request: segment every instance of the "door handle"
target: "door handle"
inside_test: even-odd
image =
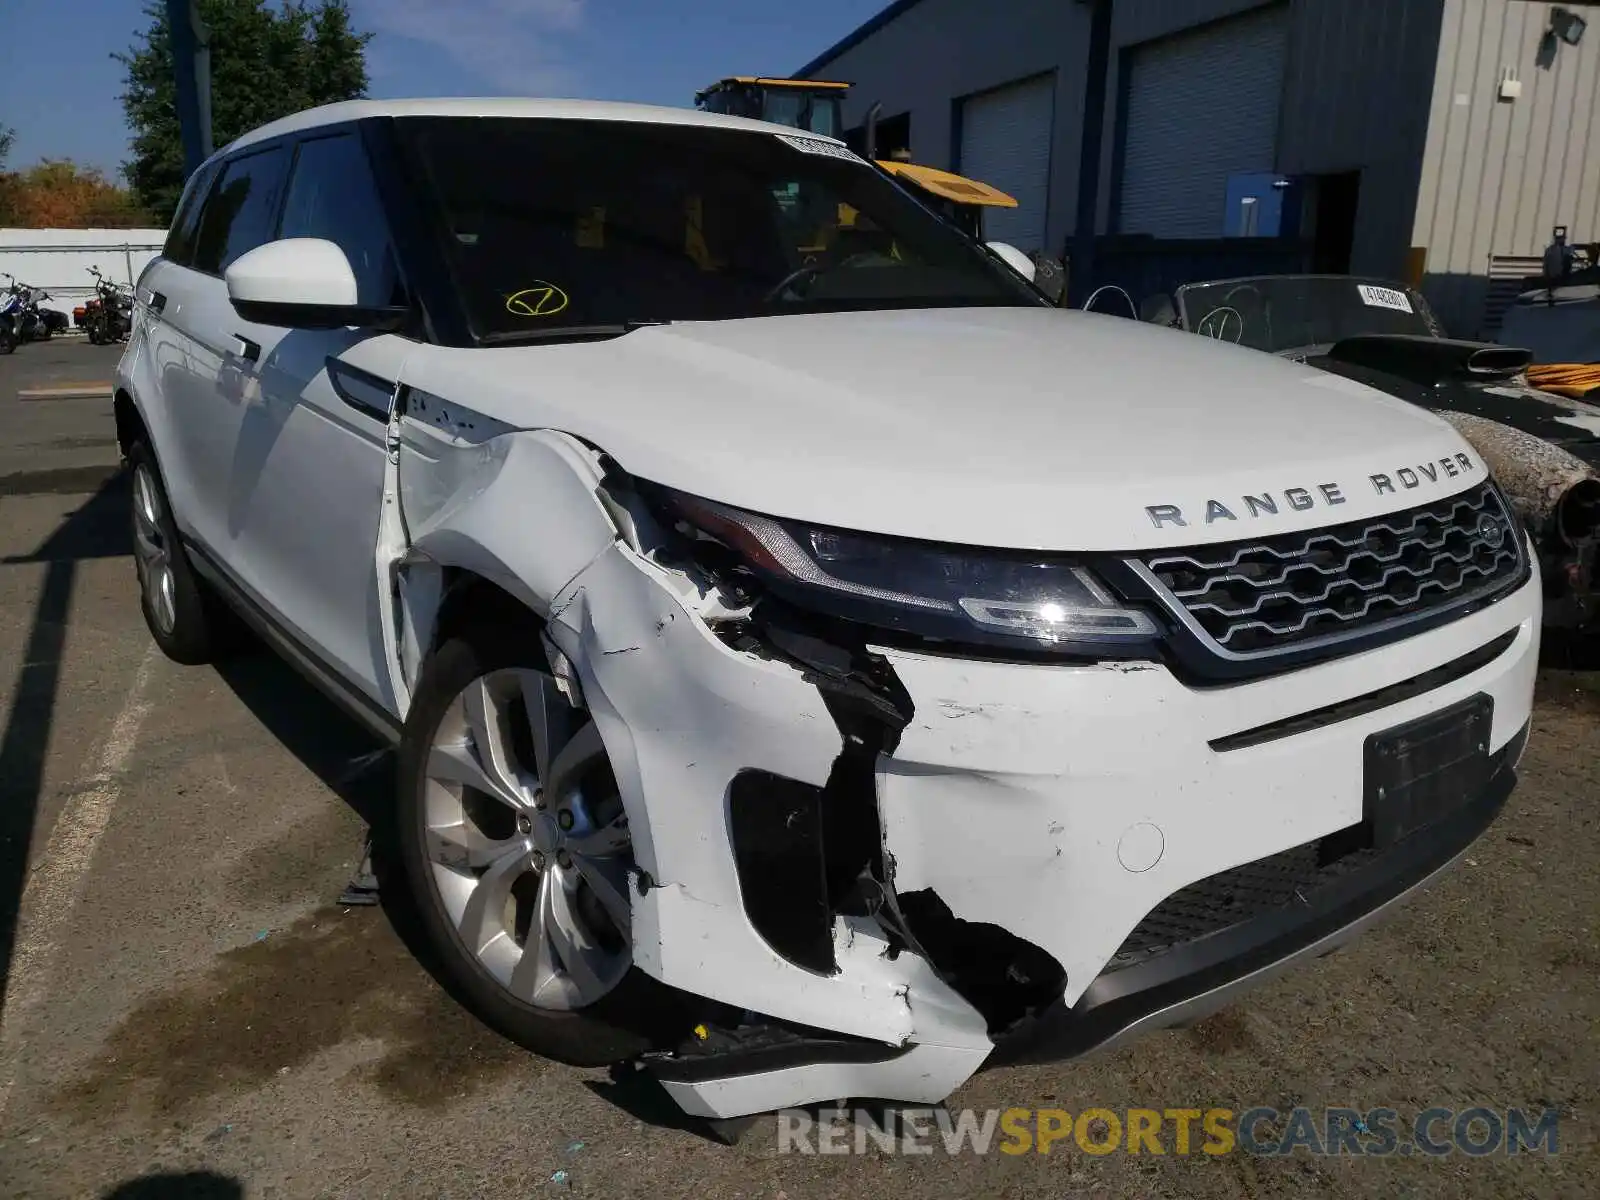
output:
[[[152,310],[158,313],[164,312],[167,301],[166,294],[156,291],[151,290],[149,294],[149,305]]]
[[[237,353],[246,360],[252,362],[258,362],[261,354],[261,348],[260,344],[235,332],[233,336],[237,344]]]

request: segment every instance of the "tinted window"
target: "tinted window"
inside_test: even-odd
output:
[[[202,213],[191,265],[204,272],[219,274],[244,253],[272,239],[287,160],[287,150],[280,146],[227,161],[211,190]]]
[[[350,260],[358,285],[358,302],[364,305],[383,306],[400,302],[395,255],[363,145],[355,133],[347,133],[304,142],[299,147],[290,179],[279,235],[283,238],[305,237],[326,239],[338,245]]]
[[[193,253],[196,231],[203,201],[217,170],[217,164],[213,163],[203,167],[190,178],[183,193],[163,250],[163,256],[169,261],[182,265],[189,265]]]
[[[417,160],[438,234],[477,335],[497,339],[546,336],[565,327],[670,320],[716,320],[801,312],[1046,303],[1022,280],[868,164],[827,142],[701,126],[537,119],[413,118],[396,123]]]
[[[766,97],[764,119],[770,122],[804,129],[831,137],[840,137],[839,106],[838,101],[829,97],[773,89]]]
[[[1439,335],[1430,311],[1420,294],[1385,281],[1339,276],[1290,276],[1235,279],[1182,286],[1176,293],[1186,330],[1270,352],[1334,343],[1346,337],[1368,334],[1398,334],[1428,337]]]

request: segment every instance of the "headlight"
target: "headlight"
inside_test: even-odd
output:
[[[1159,637],[1159,628],[1147,613],[1124,605],[1084,566],[1059,556],[950,546],[839,530],[762,516],[679,493],[665,491],[663,496],[674,515],[694,530],[733,551],[742,565],[774,592],[805,607],[874,626],[954,641],[985,641],[1038,649],[1064,649],[1074,645],[1106,650]]]

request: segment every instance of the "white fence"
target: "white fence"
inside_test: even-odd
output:
[[[164,229],[46,229],[0,228],[0,273],[11,275],[50,294],[42,305],[70,314],[72,308],[94,292],[94,281],[88,270],[92,265],[117,282],[131,286],[147,263],[159,253],[167,235]]]

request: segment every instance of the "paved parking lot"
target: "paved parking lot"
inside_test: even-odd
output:
[[[12,1196],[526,1196],[566,1190],[594,1195],[756,1197],[982,1195],[1033,1197],[1573,1196],[1597,1193],[1596,1113],[1600,1108],[1600,897],[1600,685],[1583,672],[1547,671],[1522,784],[1501,820],[1447,880],[1345,952],[1319,961],[1207,1021],[1086,1063],[986,1071],[951,1099],[952,1107],[1189,1108],[1276,1106],[1559,1108],[1559,1155],[1375,1159],[1082,1153],[1065,1141],[1049,1155],[807,1156],[779,1153],[775,1123],[762,1120],[732,1149],[686,1127],[647,1091],[533,1058],[499,1039],[453,1005],[409,946],[404,912],[334,904],[359,855],[365,817],[382,809],[389,779],[370,741],[272,657],[249,652],[217,668],[179,668],[154,653],[139,616],[125,526],[126,489],[116,477],[86,494],[73,470],[103,469],[111,419],[104,401],[16,401],[16,390],[108,378],[112,355],[65,343],[0,358],[0,420],[11,483],[0,490],[0,922],[0,962],[9,961],[0,1043],[0,1191]]]

